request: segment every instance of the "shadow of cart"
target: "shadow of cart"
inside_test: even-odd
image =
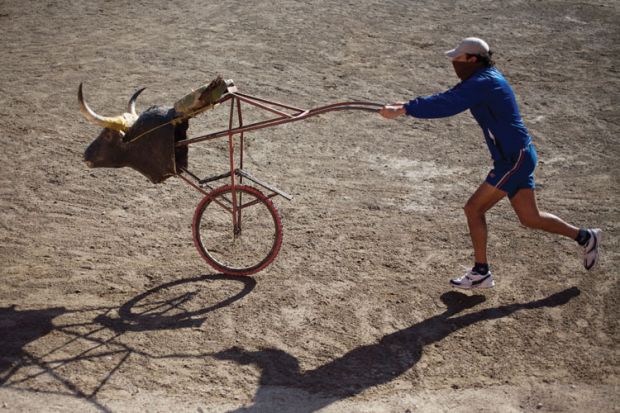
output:
[[[209,313],[228,306],[244,297],[254,289],[257,281],[248,277],[212,274],[174,280],[150,289],[134,297],[119,307],[103,307],[76,309],[68,309],[61,307],[31,310],[20,310],[15,305],[0,309],[0,387],[26,393],[46,393],[78,399],[85,402],[98,411],[109,412],[110,408],[98,400],[97,394],[133,355],[149,358],[208,358],[212,353],[198,354],[175,354],[157,355],[130,345],[121,337],[127,332],[138,332],[167,329],[177,329],[200,326],[206,319]],[[210,290],[223,289],[216,282],[242,286],[238,292],[208,306],[192,310],[186,309],[204,283]],[[78,383],[63,372],[70,366],[74,371],[83,362],[93,362],[105,372],[90,380],[87,385]],[[51,342],[56,343],[42,353],[26,349],[29,344],[53,334]],[[41,388],[35,380],[42,375],[58,384],[47,388]],[[79,322],[57,321],[62,315]],[[185,292],[178,294],[177,287],[184,287]],[[89,318],[89,313],[94,313],[94,318]]]

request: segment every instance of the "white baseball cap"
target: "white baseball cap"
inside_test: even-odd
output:
[[[488,44],[483,40],[479,38],[473,37],[469,37],[462,40],[459,45],[455,48],[444,53],[450,58],[454,58],[463,54],[469,54],[474,55],[487,56],[490,50]]]

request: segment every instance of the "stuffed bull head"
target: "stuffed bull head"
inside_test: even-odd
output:
[[[95,140],[89,145],[84,154],[84,161],[90,168],[106,167],[110,168],[131,167],[144,175],[154,183],[159,183],[178,173],[179,169],[187,166],[187,146],[175,148],[175,143],[187,138],[188,119],[197,113],[214,105],[232,84],[219,77],[209,84],[183,97],[173,107],[153,106],[138,115],[136,111],[136,99],[144,89],[137,90],[130,99],[126,112],[118,116],[112,117],[101,116],[93,111],[85,101],[81,83],[78,92],[78,99],[81,112],[88,121],[104,128]]]

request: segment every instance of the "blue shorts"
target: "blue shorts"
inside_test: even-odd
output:
[[[509,198],[513,197],[519,189],[527,188],[534,189],[535,185],[533,173],[537,163],[537,153],[534,146],[530,144],[516,154],[508,161],[494,161],[494,167],[489,173],[485,181],[496,188],[507,193]]]

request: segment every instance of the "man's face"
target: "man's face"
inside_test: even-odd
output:
[[[476,62],[477,60],[476,56],[464,54],[462,54],[453,58],[452,59],[453,62]]]
[[[477,70],[481,67],[478,63],[477,57],[473,55],[462,54],[462,55],[457,56],[452,59],[452,64],[456,74],[463,81],[467,79]]]

